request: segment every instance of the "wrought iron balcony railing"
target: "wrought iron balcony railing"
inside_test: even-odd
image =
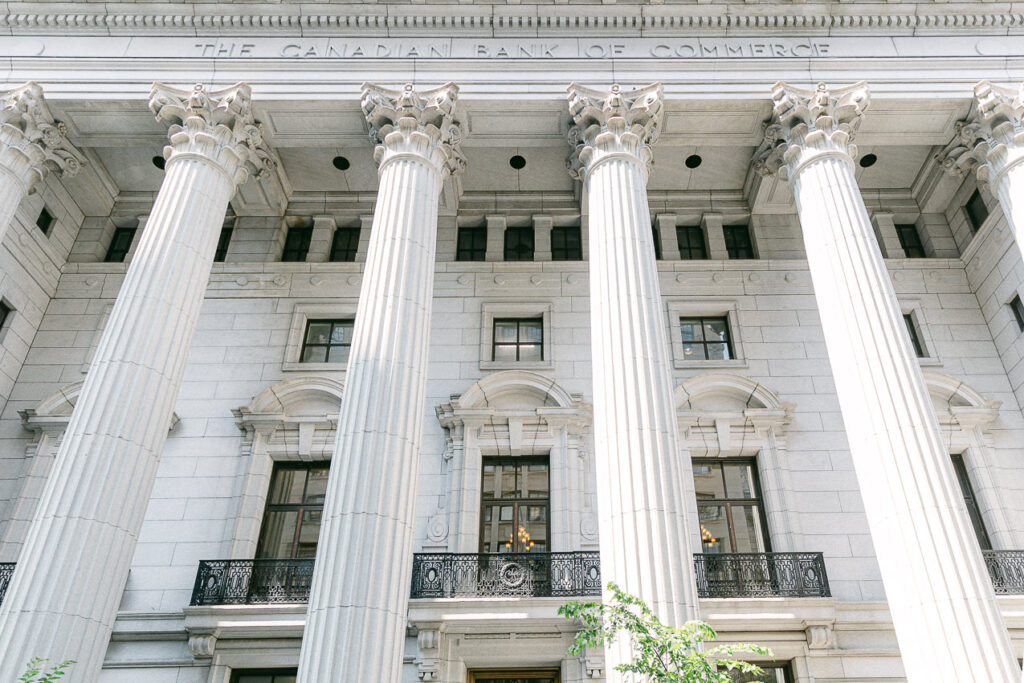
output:
[[[312,559],[279,560],[275,559],[212,560],[200,562],[190,605],[205,605],[271,604],[286,603],[304,603],[308,601],[314,563]]]
[[[542,597],[596,596],[601,594],[601,579],[599,552],[544,553],[414,554],[411,598],[441,598],[497,596]]]
[[[0,603],[2,603],[15,569],[15,563],[0,563]]]
[[[985,550],[983,553],[986,566],[994,588],[997,595],[1019,595],[1024,594],[1024,550]]]
[[[698,592],[698,596],[704,598],[774,597],[830,597],[830,591],[822,553],[734,553],[730,554],[694,554],[694,560]]]

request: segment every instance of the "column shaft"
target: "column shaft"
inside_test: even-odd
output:
[[[328,681],[400,681],[412,559],[412,535],[423,423],[438,212],[443,167],[438,128],[423,122],[439,114],[428,106],[432,92],[417,96],[409,86],[401,93],[364,86],[364,106],[373,127],[381,108],[390,105],[379,138],[380,182],[347,374],[323,517],[299,667],[299,680],[309,683]],[[443,89],[454,109],[454,85]],[[376,95],[395,102],[370,101]]]

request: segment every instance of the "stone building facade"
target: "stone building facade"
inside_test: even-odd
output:
[[[69,681],[116,683],[618,681],[622,646],[567,655],[576,627],[556,614],[568,599],[595,599],[608,579],[645,598],[666,621],[708,620],[725,641],[753,641],[774,649],[763,682],[1019,681],[1024,632],[1024,15],[1011,3],[561,2],[542,3],[2,3],[0,22],[0,593],[0,680],[16,679],[32,656],[76,660]]]

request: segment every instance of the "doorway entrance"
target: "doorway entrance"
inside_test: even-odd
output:
[[[468,683],[560,683],[560,675],[558,669],[506,669],[504,670],[473,670],[469,671]]]

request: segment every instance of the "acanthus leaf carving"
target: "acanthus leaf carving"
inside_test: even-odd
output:
[[[0,93],[0,165],[8,169],[24,183],[26,192],[34,191],[36,184],[52,171],[63,177],[71,177],[77,174],[86,163],[86,158],[67,140],[67,127],[62,123],[54,120],[45,102],[42,89],[37,83],[30,81],[13,89]]]
[[[655,83],[624,93],[619,84],[613,84],[608,92],[582,86],[574,83],[568,89],[569,112],[573,122],[568,131],[569,144],[573,148],[566,163],[570,176],[581,180],[603,159],[626,156],[637,162],[648,176],[653,165],[652,147],[658,138],[663,117],[664,92],[661,83]]]

